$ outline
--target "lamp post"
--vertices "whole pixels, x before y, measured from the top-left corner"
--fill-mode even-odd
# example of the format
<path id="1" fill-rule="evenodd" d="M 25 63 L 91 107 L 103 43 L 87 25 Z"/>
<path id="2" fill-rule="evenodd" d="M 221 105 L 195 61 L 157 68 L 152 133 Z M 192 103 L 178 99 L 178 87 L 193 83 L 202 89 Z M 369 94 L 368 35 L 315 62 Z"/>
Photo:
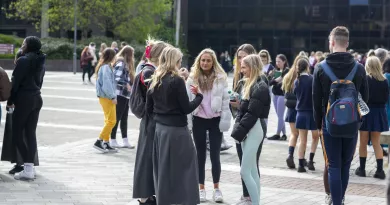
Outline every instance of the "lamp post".
<path id="1" fill-rule="evenodd" d="M 76 74 L 77 68 L 77 52 L 76 54 L 77 50 L 77 0 L 75 0 L 74 7 L 74 41 L 73 58 L 73 73 Z"/>
<path id="2" fill-rule="evenodd" d="M 179 42 L 180 38 L 179 40 L 180 29 L 181 13 L 181 0 L 176 0 L 176 25 L 175 40 L 175 44 L 177 48 L 179 46 Z"/>

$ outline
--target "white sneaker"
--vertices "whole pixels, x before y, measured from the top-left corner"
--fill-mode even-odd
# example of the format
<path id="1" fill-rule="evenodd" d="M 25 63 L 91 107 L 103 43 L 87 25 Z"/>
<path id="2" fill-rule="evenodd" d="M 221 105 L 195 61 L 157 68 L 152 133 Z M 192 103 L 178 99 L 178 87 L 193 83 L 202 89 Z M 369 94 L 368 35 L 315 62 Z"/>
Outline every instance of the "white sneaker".
<path id="1" fill-rule="evenodd" d="M 136 147 L 128 142 L 128 138 L 123 138 L 123 148 L 133 149 Z"/>
<path id="2" fill-rule="evenodd" d="M 111 139 L 110 142 L 110 146 L 114 148 L 119 148 L 123 147 L 123 146 L 117 143 L 116 139 Z"/>
<path id="3" fill-rule="evenodd" d="M 240 201 L 233 205 L 247 205 L 247 204 L 251 205 L 251 201 L 247 198 L 243 196 L 241 196 Z"/>
<path id="4" fill-rule="evenodd" d="M 201 189 L 199 192 L 200 198 L 200 202 L 206 202 L 207 201 L 206 197 L 206 193 L 205 189 Z"/>
<path id="5" fill-rule="evenodd" d="M 35 176 L 34 172 L 27 172 L 24 170 L 20 172 L 15 174 L 14 177 L 15 180 L 32 180 L 36 177 Z"/>
<path id="6" fill-rule="evenodd" d="M 221 191 L 219 190 L 221 189 L 214 189 L 213 194 L 213 198 L 214 202 L 218 203 L 222 203 L 223 201 L 223 196 Z"/>
<path id="7" fill-rule="evenodd" d="M 325 205 L 332 205 L 332 200 L 331 195 L 326 195 L 325 200 Z"/>

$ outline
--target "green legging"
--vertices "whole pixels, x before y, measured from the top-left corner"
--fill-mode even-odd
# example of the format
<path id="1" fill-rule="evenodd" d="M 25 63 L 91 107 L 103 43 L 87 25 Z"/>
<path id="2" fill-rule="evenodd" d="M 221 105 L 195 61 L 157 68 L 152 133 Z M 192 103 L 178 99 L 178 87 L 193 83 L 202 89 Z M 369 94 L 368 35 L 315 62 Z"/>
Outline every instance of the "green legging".
<path id="1" fill-rule="evenodd" d="M 244 181 L 247 188 L 253 205 L 259 205 L 260 201 L 260 179 L 257 168 L 256 155 L 260 144 L 264 136 L 261 124 L 259 118 L 248 134 L 246 139 L 241 143 L 243 153 L 242 160 L 241 169 L 240 173 L 242 178 Z"/>

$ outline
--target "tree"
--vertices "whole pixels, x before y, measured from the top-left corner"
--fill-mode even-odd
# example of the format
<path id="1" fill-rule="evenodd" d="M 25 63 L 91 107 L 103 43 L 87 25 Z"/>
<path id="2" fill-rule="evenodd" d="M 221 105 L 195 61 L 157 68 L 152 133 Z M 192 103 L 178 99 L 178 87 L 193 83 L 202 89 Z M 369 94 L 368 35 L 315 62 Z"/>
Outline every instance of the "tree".
<path id="1" fill-rule="evenodd" d="M 84 38 L 87 35 L 91 25 L 94 24 L 98 25 L 102 30 L 111 31 L 120 38 L 127 40 L 143 41 L 148 34 L 155 34 L 163 24 L 159 23 L 169 15 L 169 11 L 172 4 L 172 0 L 78 0 L 77 9 L 77 26 L 82 31 Z M 47 17 L 49 20 L 49 32 L 60 31 L 64 31 L 73 29 L 74 9 L 74 0 L 45 0 L 49 5 L 47 12 Z M 37 30 L 40 28 L 42 11 L 42 0 L 20 0 L 11 2 L 8 8 L 3 8 L 6 12 L 7 18 L 12 18 L 30 21 L 34 24 Z"/>
<path id="2" fill-rule="evenodd" d="M 169 12 L 172 5 L 172 0 L 116 0 L 115 3 L 111 2 L 112 6 L 108 9 L 105 10 L 104 21 L 98 21 L 103 23 L 98 24 L 104 29 L 113 31 L 116 35 L 123 39 L 130 40 L 135 40 L 139 42 L 144 41 L 147 35 L 150 34 L 155 35 L 164 25 L 164 19 L 169 16 Z"/>

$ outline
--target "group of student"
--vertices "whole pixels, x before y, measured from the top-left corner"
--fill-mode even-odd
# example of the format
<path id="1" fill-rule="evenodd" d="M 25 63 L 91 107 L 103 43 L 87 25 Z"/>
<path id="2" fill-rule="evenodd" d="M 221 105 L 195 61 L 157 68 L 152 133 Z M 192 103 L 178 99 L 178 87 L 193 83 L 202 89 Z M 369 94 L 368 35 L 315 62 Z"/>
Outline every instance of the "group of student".
<path id="1" fill-rule="evenodd" d="M 243 194 L 238 204 L 260 204 L 259 158 L 267 131 L 267 121 L 272 98 L 278 118 L 278 132 L 271 139 L 287 140 L 284 121 L 289 122 L 292 134 L 289 140 L 289 155 L 286 161 L 289 168 L 296 168 L 293 157 L 298 135 L 300 139 L 298 155 L 299 161 L 298 172 L 306 172 L 305 166 L 310 170 L 315 170 L 313 159 L 320 139 L 325 160 L 324 183 L 327 194 L 326 204 L 344 205 L 345 192 L 348 184 L 350 167 L 356 147 L 359 129 L 361 131 L 360 146 L 361 164 L 358 175 L 363 177 L 366 152 L 362 151 L 367 144 L 370 135 L 374 149 L 378 149 L 380 132 L 388 130 L 388 122 L 385 106 L 388 102 L 389 87 L 382 70 L 382 64 L 377 57 L 369 57 L 365 67 L 356 62 L 351 54 L 347 52 L 350 31 L 344 27 L 336 27 L 329 35 L 329 48 L 331 52 L 324 61 L 319 62 L 311 75 L 309 58 L 302 53 L 295 58 L 293 65 L 290 69 L 284 55 L 276 56 L 276 69 L 271 65 L 268 52 L 263 50 L 258 54 L 252 45 L 246 43 L 237 49 L 232 92 L 239 94 L 233 100 L 229 92 L 227 77 L 217 60 L 215 52 L 210 49 L 203 50 L 196 59 L 189 74 L 180 69 L 183 55 L 180 50 L 164 42 L 151 39 L 147 41 L 144 62 L 136 75 L 130 75 L 130 82 L 123 84 L 131 94 L 127 99 L 133 113 L 141 119 L 140 130 L 134 173 L 133 198 L 138 198 L 140 204 L 198 204 L 207 200 L 205 186 L 206 137 L 209 138 L 214 189 L 212 199 L 216 202 L 223 202 L 223 196 L 219 184 L 221 169 L 219 153 L 223 139 L 223 133 L 229 130 L 232 115 L 235 119 L 231 136 L 236 142 L 237 153 L 240 160 Z M 112 64 L 115 59 L 115 50 L 108 48 L 103 51 L 102 58 L 97 67 L 97 94 L 105 115 L 105 125 L 101 134 L 94 146 L 105 152 L 115 151 L 108 142 L 111 131 L 116 122 L 117 85 Z M 375 151 L 377 159 L 377 171 L 373 177 L 384 179 L 385 175 L 383 169 L 383 156 Z M 308 162 L 305 158 L 308 131 L 312 132 L 312 141 Z M 363 117 L 358 107 L 358 103 L 367 103 L 371 111 Z M 284 120 L 285 107 L 289 108 Z M 368 92 L 372 89 L 379 92 Z"/>

